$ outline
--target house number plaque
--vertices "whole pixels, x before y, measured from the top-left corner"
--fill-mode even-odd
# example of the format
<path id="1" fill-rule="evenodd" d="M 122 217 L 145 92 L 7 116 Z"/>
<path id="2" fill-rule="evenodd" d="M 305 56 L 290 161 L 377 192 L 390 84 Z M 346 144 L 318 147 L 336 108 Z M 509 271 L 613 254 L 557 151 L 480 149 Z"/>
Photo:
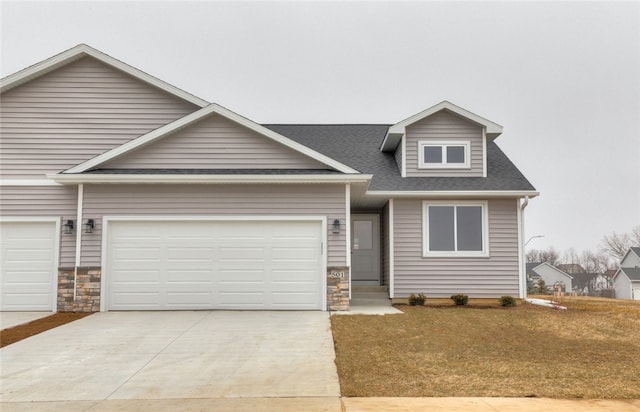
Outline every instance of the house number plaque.
<path id="1" fill-rule="evenodd" d="M 329 275 L 330 278 L 344 278 L 345 276 L 345 272 L 341 271 L 331 271 Z"/>

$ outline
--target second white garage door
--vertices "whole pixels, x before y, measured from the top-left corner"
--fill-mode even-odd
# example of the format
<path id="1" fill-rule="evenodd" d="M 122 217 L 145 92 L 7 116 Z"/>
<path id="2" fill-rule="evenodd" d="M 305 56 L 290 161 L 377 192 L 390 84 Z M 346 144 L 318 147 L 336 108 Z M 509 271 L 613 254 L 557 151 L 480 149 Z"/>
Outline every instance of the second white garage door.
<path id="1" fill-rule="evenodd" d="M 322 226 L 320 221 L 111 221 L 108 226 L 107 264 L 108 310 L 165 310 L 188 309 L 314 310 L 322 309 L 323 284 L 322 267 Z"/>

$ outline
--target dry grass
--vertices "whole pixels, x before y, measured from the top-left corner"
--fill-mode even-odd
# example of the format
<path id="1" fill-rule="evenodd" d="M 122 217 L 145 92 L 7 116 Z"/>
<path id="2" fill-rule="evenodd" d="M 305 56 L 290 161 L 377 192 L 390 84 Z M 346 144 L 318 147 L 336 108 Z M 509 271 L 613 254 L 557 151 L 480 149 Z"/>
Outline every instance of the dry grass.
<path id="1" fill-rule="evenodd" d="M 512 308 L 454 308 L 449 306 L 427 307 L 400 306 L 405 315 L 367 316 L 332 316 L 332 323 L 342 396 L 531 396 L 557 398 L 640 398 L 640 302 L 587 298 L 565 298 L 563 302 L 570 310 L 562 311 L 525 304 Z"/>

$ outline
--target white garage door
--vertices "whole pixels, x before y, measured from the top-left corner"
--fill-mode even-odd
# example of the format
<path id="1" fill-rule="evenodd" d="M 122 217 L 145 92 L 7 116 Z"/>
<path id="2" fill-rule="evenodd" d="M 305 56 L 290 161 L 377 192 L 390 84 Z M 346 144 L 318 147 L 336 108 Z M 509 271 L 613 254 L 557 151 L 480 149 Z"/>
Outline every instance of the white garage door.
<path id="1" fill-rule="evenodd" d="M 317 221 L 188 221 L 111 221 L 108 226 L 107 274 L 108 290 L 108 309 L 113 310 L 238 309 L 280 309 L 299 310 L 322 309 L 322 270 L 321 223 Z"/>
<path id="2" fill-rule="evenodd" d="M 0 227 L 0 310 L 5 311 L 54 311 L 54 281 L 56 277 L 57 266 L 56 257 L 56 236 L 57 232 L 55 222 L 1 222 Z"/>

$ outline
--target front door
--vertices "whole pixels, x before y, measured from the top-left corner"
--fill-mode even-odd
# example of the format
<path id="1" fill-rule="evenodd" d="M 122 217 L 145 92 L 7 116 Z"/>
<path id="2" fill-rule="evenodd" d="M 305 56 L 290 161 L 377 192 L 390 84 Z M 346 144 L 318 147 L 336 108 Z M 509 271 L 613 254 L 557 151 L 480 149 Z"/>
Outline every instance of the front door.
<path id="1" fill-rule="evenodd" d="M 355 214 L 351 216 L 351 228 L 352 278 L 352 282 L 362 285 L 380 285 L 380 248 L 379 225 L 379 215 L 375 214 Z"/>

